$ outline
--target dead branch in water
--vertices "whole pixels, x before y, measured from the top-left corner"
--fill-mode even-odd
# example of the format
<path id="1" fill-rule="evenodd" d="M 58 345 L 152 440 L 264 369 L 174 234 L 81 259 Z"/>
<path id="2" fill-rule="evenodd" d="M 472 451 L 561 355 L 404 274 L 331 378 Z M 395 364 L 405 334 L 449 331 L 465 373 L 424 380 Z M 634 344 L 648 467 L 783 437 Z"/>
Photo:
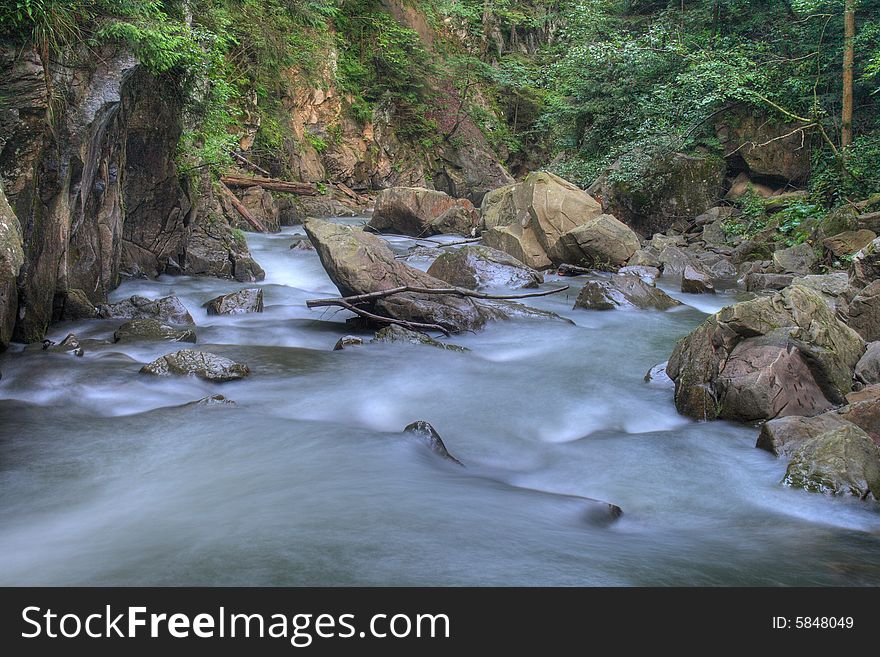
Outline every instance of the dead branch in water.
<path id="1" fill-rule="evenodd" d="M 327 299 L 308 301 L 307 304 L 310 308 L 318 306 L 339 306 L 367 319 L 381 323 L 393 324 L 402 326 L 405 328 L 419 332 L 432 331 L 438 331 L 449 337 L 450 332 L 441 325 L 406 321 L 374 314 L 347 302 L 345 298 L 337 298 L 333 299 Z M 320 302 L 313 305 L 313 301 Z"/>
<path id="2" fill-rule="evenodd" d="M 339 305 L 340 300 L 352 305 L 384 298 L 391 295 L 409 292 L 418 294 L 455 295 L 486 300 L 512 300 L 548 296 L 569 289 L 568 285 L 550 290 L 528 293 L 504 295 L 493 295 L 458 287 L 442 288 L 426 288 L 407 285 L 380 291 L 347 297 L 318 299 L 307 300 L 306 305 L 310 308 L 332 305 Z"/>

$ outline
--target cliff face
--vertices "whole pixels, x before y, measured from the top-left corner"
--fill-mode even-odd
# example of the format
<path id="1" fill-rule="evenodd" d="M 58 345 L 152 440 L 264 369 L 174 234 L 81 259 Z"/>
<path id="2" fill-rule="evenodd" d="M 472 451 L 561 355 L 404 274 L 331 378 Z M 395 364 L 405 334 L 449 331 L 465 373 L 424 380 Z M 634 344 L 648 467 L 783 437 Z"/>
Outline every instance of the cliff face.
<path id="1" fill-rule="evenodd" d="M 2 324 L 14 323 L 13 339 L 27 343 L 41 339 L 50 323 L 66 315 L 67 298 L 73 295 L 99 304 L 123 277 L 186 272 L 186 250 L 197 221 L 194 201 L 200 190 L 181 183 L 174 158 L 182 126 L 182 99 L 177 83 L 169 77 L 156 77 L 144 71 L 128 50 L 107 48 L 88 55 L 72 51 L 45 67 L 35 52 L 0 51 L 0 173 L 6 197 L 20 227 L 24 249 L 15 294 L 3 294 Z M 231 232 L 227 224 L 210 246 L 225 253 L 231 252 L 224 244 Z M 0 333 L 0 348 L 8 343 L 6 332 Z M 215 275 L 232 275 L 230 271 L 208 271 Z"/>

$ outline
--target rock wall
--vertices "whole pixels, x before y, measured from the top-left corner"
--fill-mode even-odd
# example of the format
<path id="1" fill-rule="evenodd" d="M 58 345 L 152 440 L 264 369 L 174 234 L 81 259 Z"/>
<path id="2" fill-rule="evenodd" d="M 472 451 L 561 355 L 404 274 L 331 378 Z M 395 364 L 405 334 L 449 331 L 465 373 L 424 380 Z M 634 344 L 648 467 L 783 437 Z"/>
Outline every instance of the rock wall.
<path id="1" fill-rule="evenodd" d="M 14 293 L 1 292 L 3 327 L 15 316 L 12 339 L 28 343 L 41 339 L 50 323 L 64 316 L 68 298 L 86 299 L 95 304 L 106 301 L 107 293 L 119 284 L 121 277 L 180 272 L 196 216 L 194 200 L 201 189 L 181 181 L 173 158 L 182 129 L 182 95 L 173 77 L 150 75 L 126 49 L 106 47 L 97 51 L 67 51 L 45 65 L 33 51 L 0 50 L 0 180 L 20 226 L 24 256 Z M 8 343 L 6 330 L 0 332 L 0 349 Z M 223 243 L 216 240 L 211 248 L 224 249 Z"/>

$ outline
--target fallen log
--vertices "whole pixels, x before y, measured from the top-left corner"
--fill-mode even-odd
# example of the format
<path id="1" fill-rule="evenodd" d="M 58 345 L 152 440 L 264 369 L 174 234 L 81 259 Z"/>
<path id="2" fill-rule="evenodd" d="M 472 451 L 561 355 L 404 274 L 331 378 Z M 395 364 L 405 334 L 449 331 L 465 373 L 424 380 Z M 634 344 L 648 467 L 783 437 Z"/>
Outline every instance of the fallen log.
<path id="1" fill-rule="evenodd" d="M 256 164 L 242 155 L 236 152 L 231 151 L 231 155 L 237 160 L 247 166 L 263 174 L 267 177 L 271 177 L 271 173 Z"/>
<path id="2" fill-rule="evenodd" d="M 561 276 L 577 276 L 591 273 L 591 269 L 565 263 L 562 263 L 557 270 L 557 274 Z"/>
<path id="3" fill-rule="evenodd" d="M 268 232 L 267 228 L 258 220 L 253 216 L 250 212 L 222 181 L 219 186 L 224 195 L 228 198 L 233 206 L 244 219 L 253 227 L 258 231 L 264 233 Z"/>
<path id="4" fill-rule="evenodd" d="M 307 307 L 311 308 L 329 305 L 339 305 L 335 302 L 342 300 L 350 304 L 364 303 L 396 294 L 408 292 L 419 294 L 456 295 L 487 300 L 510 300 L 548 296 L 569 289 L 568 285 L 554 289 L 528 293 L 505 295 L 496 295 L 483 293 L 461 287 L 439 288 L 428 288 L 405 285 L 397 287 L 370 293 L 336 298 L 306 300 Z"/>
<path id="5" fill-rule="evenodd" d="M 252 177 L 230 174 L 221 176 L 221 182 L 231 187 L 248 187 L 259 186 L 266 190 L 308 196 L 314 196 L 318 195 L 317 186 L 311 183 L 293 182 L 280 180 L 275 178 L 257 177 Z"/>
<path id="6" fill-rule="evenodd" d="M 343 183 L 337 183 L 337 188 L 346 195 L 346 196 L 359 203 L 365 203 L 369 200 L 366 197 L 359 194 Z"/>

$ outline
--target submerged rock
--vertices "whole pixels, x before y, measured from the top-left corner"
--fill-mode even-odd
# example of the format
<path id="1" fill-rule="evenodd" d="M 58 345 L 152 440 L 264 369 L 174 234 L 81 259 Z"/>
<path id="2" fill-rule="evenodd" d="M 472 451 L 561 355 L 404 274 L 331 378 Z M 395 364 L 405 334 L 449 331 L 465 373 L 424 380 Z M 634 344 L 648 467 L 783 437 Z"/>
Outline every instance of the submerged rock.
<path id="1" fill-rule="evenodd" d="M 461 287 L 475 290 L 486 287 L 505 287 L 514 289 L 538 287 L 544 280 L 542 275 L 506 253 L 486 246 L 472 245 L 442 252 L 435 260 L 426 273 L 457 287 Z"/>
<path id="2" fill-rule="evenodd" d="M 676 384 L 675 401 L 679 412 L 698 419 L 722 419 L 754 421 L 790 415 L 815 415 L 845 401 L 846 394 L 852 390 L 853 371 L 864 350 L 864 343 L 855 332 L 837 319 L 820 293 L 800 285 L 793 285 L 772 296 L 762 297 L 723 308 L 676 345 L 667 370 Z"/>
<path id="3" fill-rule="evenodd" d="M 214 382 L 226 382 L 245 378 L 251 373 L 246 364 L 237 363 L 227 358 L 211 353 L 185 349 L 174 353 L 165 355 L 148 364 L 141 368 L 141 373 L 159 376 L 192 376 Z"/>
<path id="4" fill-rule="evenodd" d="M 377 196 L 374 213 L 368 225 L 376 231 L 396 233 L 416 237 L 426 237 L 437 234 L 453 234 L 470 235 L 477 222 L 477 212 L 471 202 L 465 199 L 453 198 L 443 192 L 415 187 L 395 187 L 381 191 Z"/>
<path id="5" fill-rule="evenodd" d="M 263 290 L 260 288 L 250 288 L 241 290 L 237 292 L 219 296 L 206 302 L 204 306 L 207 310 L 208 315 L 230 315 L 252 313 L 259 313 L 263 312 Z"/>
<path id="6" fill-rule="evenodd" d="M 469 351 L 467 348 L 452 344 L 440 342 L 423 333 L 417 332 L 398 325 L 392 324 L 378 331 L 370 343 L 402 343 L 424 345 L 459 352 L 464 352 Z"/>
<path id="7" fill-rule="evenodd" d="M 350 346 L 358 346 L 364 344 L 364 340 L 360 337 L 348 335 L 349 336 L 344 336 L 337 341 L 333 348 L 334 351 L 339 351 L 344 349 Z"/>
<path id="8" fill-rule="evenodd" d="M 82 343 L 76 335 L 71 333 L 66 336 L 61 342 L 57 343 L 51 340 L 46 339 L 41 342 L 31 344 L 26 347 L 26 351 L 44 351 L 52 353 L 65 353 L 80 357 L 84 356 L 84 351 Z"/>
<path id="9" fill-rule="evenodd" d="M 449 284 L 397 260 L 389 247 L 379 238 L 361 230 L 311 218 L 304 225 L 330 278 L 343 296 L 348 296 L 383 291 L 402 286 L 429 288 L 448 288 Z M 383 297 L 361 307 L 382 316 L 413 322 L 437 324 L 452 332 L 481 329 L 488 321 L 508 317 L 498 306 L 480 303 L 470 298 L 449 294 L 430 294 L 407 292 Z"/>
<path id="10" fill-rule="evenodd" d="M 307 251 L 314 251 L 315 249 L 314 245 L 310 241 L 307 236 L 301 235 L 303 236 L 295 236 L 294 240 L 291 244 L 289 248 L 290 250 Z"/>
<path id="11" fill-rule="evenodd" d="M 191 329 L 181 329 L 172 327 L 153 319 L 137 319 L 125 323 L 116 330 L 113 337 L 113 342 L 156 341 L 181 342 L 195 343 L 197 339 L 195 331 Z"/>
<path id="12" fill-rule="evenodd" d="M 188 403 L 183 405 L 184 407 L 203 406 L 232 406 L 237 405 L 235 401 L 220 394 L 216 394 L 194 401 Z"/>
<path id="13" fill-rule="evenodd" d="M 178 297 L 170 296 L 157 299 L 151 299 L 136 295 L 125 300 L 115 303 L 98 306 L 98 314 L 100 318 L 129 320 L 138 319 L 154 319 L 163 323 L 171 324 L 194 325 L 194 320 Z"/>
<path id="14" fill-rule="evenodd" d="M 632 308 L 665 310 L 682 304 L 658 288 L 648 284 L 639 276 L 629 274 L 625 275 L 614 274 L 609 281 L 589 281 L 584 285 L 575 302 L 574 308 L 582 308 L 590 310 L 611 310 L 617 308 Z"/>
<path id="15" fill-rule="evenodd" d="M 464 467 L 462 462 L 449 453 L 441 437 L 431 424 L 425 421 L 416 421 L 405 427 L 404 432 L 418 438 L 426 447 L 439 456 L 460 466 Z"/>

